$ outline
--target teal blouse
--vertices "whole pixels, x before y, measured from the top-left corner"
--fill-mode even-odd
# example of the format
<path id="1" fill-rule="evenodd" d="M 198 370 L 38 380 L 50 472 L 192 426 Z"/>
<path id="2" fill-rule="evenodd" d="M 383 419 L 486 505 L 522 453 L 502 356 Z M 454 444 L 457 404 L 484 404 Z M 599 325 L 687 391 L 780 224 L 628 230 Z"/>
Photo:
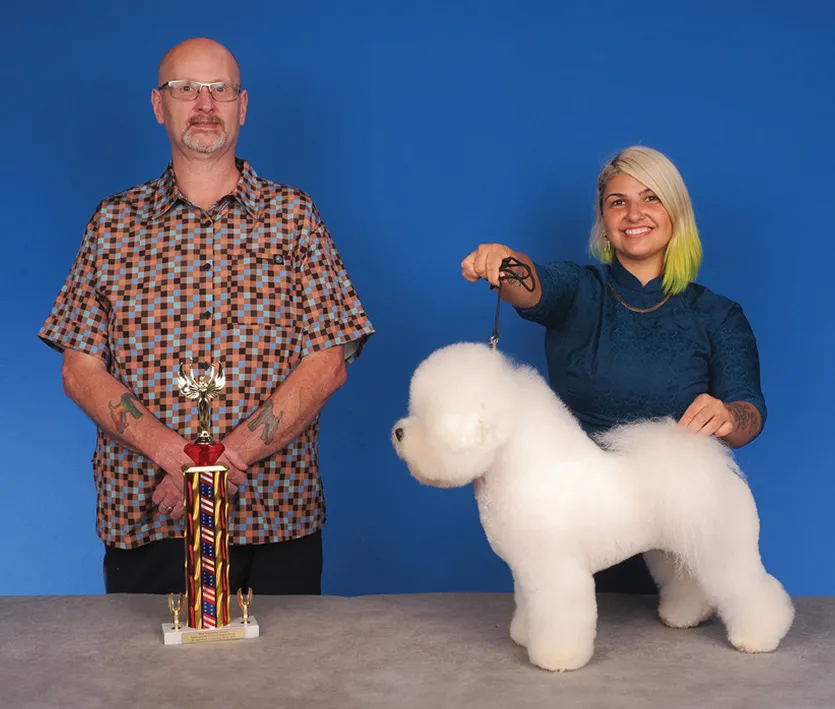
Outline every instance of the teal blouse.
<path id="1" fill-rule="evenodd" d="M 746 401 L 758 408 L 764 426 L 767 412 L 761 387 L 758 349 L 753 331 L 740 305 L 695 283 L 651 313 L 632 312 L 617 300 L 606 283 L 610 283 L 624 301 L 635 308 L 649 308 L 664 300 L 660 276 L 644 286 L 616 260 L 612 265 L 581 266 L 567 261 L 535 265 L 542 284 L 542 297 L 535 307 L 515 309 L 522 318 L 545 325 L 546 362 L 551 386 L 575 414 L 586 431 L 592 435 L 616 425 L 637 419 L 670 416 L 677 420 L 700 393 L 707 393 L 725 402 Z"/>

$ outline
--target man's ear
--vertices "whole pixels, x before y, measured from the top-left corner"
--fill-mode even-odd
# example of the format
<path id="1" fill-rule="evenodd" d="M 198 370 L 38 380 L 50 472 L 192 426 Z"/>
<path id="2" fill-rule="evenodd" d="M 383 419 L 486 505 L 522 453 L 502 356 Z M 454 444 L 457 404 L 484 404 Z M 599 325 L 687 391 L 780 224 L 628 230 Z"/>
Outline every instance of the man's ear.
<path id="1" fill-rule="evenodd" d="M 483 420 L 477 414 L 466 414 L 446 413 L 435 424 L 436 436 L 450 451 L 458 453 L 476 449 L 482 442 L 486 434 Z"/>
<path id="2" fill-rule="evenodd" d="M 151 101 L 154 115 L 160 125 L 164 124 L 164 117 L 162 109 L 162 98 L 158 89 L 154 88 L 151 92 Z"/>

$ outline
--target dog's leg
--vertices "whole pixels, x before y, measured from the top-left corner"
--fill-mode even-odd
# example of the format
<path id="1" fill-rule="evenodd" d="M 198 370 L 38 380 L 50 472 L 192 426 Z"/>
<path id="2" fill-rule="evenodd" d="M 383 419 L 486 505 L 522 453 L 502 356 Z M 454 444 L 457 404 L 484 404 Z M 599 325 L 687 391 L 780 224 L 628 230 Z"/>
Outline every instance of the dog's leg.
<path id="1" fill-rule="evenodd" d="M 777 579 L 767 573 L 761 562 L 758 551 L 749 549 L 741 550 L 733 542 L 729 542 L 730 549 L 704 561 L 703 566 L 702 582 L 708 596 L 715 599 L 716 608 L 726 627 L 729 642 L 741 652 L 752 653 L 770 652 L 776 649 L 791 626 L 795 612 L 791 598 Z"/>
<path id="2" fill-rule="evenodd" d="M 528 619 L 527 615 L 528 611 L 525 603 L 524 592 L 519 582 L 514 575 L 514 597 L 515 607 L 510 627 L 510 637 L 514 642 L 523 647 L 527 647 L 528 641 Z"/>
<path id="3" fill-rule="evenodd" d="M 573 564 L 561 564 L 557 566 L 540 567 L 528 573 L 520 573 L 519 580 L 524 589 L 524 606 L 527 611 L 527 646 L 529 658 L 532 664 L 550 671 L 562 671 L 579 669 L 587 664 L 593 656 L 597 625 L 597 608 L 594 577 L 588 570 Z"/>
<path id="4" fill-rule="evenodd" d="M 676 564 L 676 556 L 657 550 L 644 553 L 643 557 L 655 582 L 659 587 L 659 599 L 658 614 L 664 624 L 673 628 L 688 628 L 697 626 L 712 615 L 713 610 L 700 584 L 682 564 Z"/>

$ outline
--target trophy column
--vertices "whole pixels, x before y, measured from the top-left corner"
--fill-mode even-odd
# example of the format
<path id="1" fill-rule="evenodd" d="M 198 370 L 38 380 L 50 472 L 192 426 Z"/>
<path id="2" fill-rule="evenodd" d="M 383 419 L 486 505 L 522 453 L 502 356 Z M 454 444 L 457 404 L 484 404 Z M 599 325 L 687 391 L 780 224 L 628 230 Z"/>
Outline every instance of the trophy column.
<path id="1" fill-rule="evenodd" d="M 205 465 L 185 469 L 186 581 L 185 605 L 187 613 L 186 626 L 199 629 L 221 627 L 230 623 L 229 563 L 228 544 L 228 510 L 229 504 L 226 488 L 227 470 L 223 465 Z"/>
<path id="2" fill-rule="evenodd" d="M 250 588 L 247 603 L 239 590 L 238 597 L 244 617 L 235 623 L 231 622 L 229 576 L 229 535 L 228 524 L 229 498 L 227 490 L 228 468 L 217 462 L 225 447 L 212 439 L 209 426 L 210 410 L 209 401 L 218 395 L 226 383 L 222 365 L 215 363 L 207 376 L 193 376 L 192 361 L 188 360 L 188 374 L 185 364 L 181 364 L 177 378 L 179 390 L 188 399 L 198 401 L 199 432 L 195 441 L 186 445 L 184 449 L 195 465 L 183 467 L 184 482 L 185 599 L 181 596 L 176 603 L 170 595 L 169 606 L 174 623 L 163 623 L 165 645 L 259 637 L 258 622 L 248 613 L 252 595 Z M 185 629 L 180 626 L 180 613 L 184 605 L 186 613 Z"/>

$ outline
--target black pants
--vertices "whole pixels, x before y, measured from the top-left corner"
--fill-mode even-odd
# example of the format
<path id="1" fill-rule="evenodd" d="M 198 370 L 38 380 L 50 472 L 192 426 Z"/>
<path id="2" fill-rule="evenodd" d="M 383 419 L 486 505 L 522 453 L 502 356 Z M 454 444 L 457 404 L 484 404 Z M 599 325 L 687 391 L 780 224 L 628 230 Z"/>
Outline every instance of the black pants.
<path id="1" fill-rule="evenodd" d="M 234 594 L 240 588 L 251 588 L 254 595 L 321 594 L 321 578 L 323 563 L 321 530 L 311 535 L 290 541 L 263 545 L 230 546 L 230 592 Z M 105 546 L 103 569 L 106 593 L 131 593 L 164 594 L 185 592 L 185 552 L 183 538 L 156 541 L 135 549 L 125 550 Z"/>
<path id="2" fill-rule="evenodd" d="M 656 594 L 658 589 L 641 555 L 636 555 L 616 565 L 595 574 L 596 590 L 599 593 L 646 594 Z"/>

